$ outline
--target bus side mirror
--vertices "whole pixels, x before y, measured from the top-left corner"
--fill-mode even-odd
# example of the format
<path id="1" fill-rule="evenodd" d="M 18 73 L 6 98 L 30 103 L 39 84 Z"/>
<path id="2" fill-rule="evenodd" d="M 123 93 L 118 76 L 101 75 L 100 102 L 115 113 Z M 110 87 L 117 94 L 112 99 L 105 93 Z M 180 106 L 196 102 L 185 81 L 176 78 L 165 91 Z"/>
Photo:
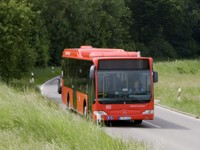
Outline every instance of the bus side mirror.
<path id="1" fill-rule="evenodd" d="M 89 78 L 92 79 L 94 79 L 95 71 L 95 65 L 92 65 L 90 68 Z"/>
<path id="2" fill-rule="evenodd" d="M 153 71 L 153 82 L 155 82 L 153 83 L 158 82 L 158 72 Z"/>

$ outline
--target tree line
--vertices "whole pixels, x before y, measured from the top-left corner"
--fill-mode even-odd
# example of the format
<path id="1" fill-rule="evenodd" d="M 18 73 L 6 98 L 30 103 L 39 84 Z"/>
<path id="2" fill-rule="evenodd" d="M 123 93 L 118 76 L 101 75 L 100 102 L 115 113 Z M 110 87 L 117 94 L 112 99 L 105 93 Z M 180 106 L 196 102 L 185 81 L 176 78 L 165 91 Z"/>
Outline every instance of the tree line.
<path id="1" fill-rule="evenodd" d="M 26 72 L 35 67 L 44 67 L 49 64 L 54 65 L 60 65 L 62 52 L 65 47 L 80 47 L 80 45 L 91 45 L 94 47 L 99 47 L 122 48 L 129 51 L 141 51 L 143 56 L 150 56 L 156 58 L 192 58 L 200 56 L 200 2 L 196 0 L 111 0 L 1 0 L 0 5 L 0 73 L 1 79 L 8 81 L 13 78 L 20 78 Z"/>

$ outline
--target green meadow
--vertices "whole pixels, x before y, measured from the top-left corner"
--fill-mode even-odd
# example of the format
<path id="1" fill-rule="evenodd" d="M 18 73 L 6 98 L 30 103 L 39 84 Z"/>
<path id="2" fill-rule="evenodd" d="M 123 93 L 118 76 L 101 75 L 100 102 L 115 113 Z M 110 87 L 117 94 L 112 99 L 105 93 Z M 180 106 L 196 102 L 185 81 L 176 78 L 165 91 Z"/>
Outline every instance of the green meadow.
<path id="1" fill-rule="evenodd" d="M 161 62 L 155 62 L 154 65 L 154 70 L 158 71 L 159 75 L 159 82 L 155 84 L 155 99 L 159 99 L 161 104 L 178 110 L 195 115 L 195 116 L 200 117 L 200 64 L 200 60 L 177 60 L 179 61 Z M 178 89 L 181 88 L 181 91 L 180 98 L 178 98 Z"/>

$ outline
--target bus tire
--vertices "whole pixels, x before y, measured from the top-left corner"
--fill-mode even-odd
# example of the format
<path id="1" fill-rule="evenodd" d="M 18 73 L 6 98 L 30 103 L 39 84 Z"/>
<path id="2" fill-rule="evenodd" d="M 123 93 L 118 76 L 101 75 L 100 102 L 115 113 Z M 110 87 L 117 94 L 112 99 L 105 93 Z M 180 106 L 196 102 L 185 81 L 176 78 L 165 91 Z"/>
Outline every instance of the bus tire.
<path id="1" fill-rule="evenodd" d="M 67 109 L 71 110 L 70 109 L 70 98 L 68 93 L 67 100 L 67 104 L 66 105 Z"/>
<path id="2" fill-rule="evenodd" d="M 137 124 L 141 124 L 143 120 L 134 120 L 134 123 Z"/>

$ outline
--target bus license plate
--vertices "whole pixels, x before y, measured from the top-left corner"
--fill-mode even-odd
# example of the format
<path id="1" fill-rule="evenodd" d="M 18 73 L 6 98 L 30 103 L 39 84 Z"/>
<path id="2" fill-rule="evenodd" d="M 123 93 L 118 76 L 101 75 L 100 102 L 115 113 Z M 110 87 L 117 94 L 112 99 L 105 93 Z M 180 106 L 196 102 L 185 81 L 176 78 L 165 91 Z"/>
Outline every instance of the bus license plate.
<path id="1" fill-rule="evenodd" d="M 127 116 L 123 116 L 125 117 L 119 117 L 119 120 L 131 120 L 131 117 Z"/>

